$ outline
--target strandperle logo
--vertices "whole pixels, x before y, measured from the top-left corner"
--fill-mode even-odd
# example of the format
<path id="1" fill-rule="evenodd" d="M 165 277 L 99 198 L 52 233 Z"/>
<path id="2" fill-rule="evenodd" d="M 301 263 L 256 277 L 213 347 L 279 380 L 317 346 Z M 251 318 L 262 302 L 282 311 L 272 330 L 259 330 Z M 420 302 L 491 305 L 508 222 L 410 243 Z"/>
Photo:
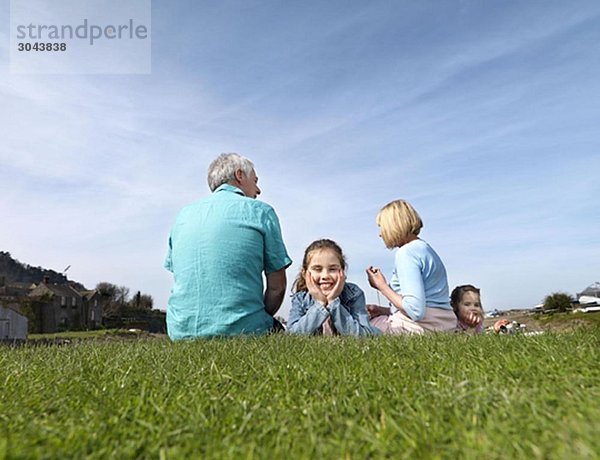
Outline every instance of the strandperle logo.
<path id="1" fill-rule="evenodd" d="M 91 24 L 86 17 L 80 24 L 75 26 L 67 24 L 63 25 L 41 24 L 18 24 L 16 27 L 16 38 L 22 40 L 73 40 L 78 39 L 87 41 L 89 45 L 93 46 L 95 41 L 102 40 L 144 40 L 148 38 L 148 27 L 144 24 L 137 24 L 134 19 L 129 19 L 128 23 L 114 25 L 110 24 L 106 25 Z"/>
<path id="2" fill-rule="evenodd" d="M 151 0 L 10 0 L 10 72 L 18 74 L 151 74 L 152 25 Z"/>

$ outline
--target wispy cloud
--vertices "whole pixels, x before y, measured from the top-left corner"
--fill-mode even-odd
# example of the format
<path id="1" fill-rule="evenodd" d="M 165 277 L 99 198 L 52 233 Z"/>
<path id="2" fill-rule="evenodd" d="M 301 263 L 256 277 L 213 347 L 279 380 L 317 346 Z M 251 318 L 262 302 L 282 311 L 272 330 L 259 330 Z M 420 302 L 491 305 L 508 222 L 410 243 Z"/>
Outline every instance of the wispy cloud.
<path id="1" fill-rule="evenodd" d="M 600 190 L 593 172 L 600 169 L 597 137 L 600 34 L 595 26 L 600 10 L 596 3 L 543 5 L 507 2 L 501 8 L 470 2 L 445 3 L 383 2 L 349 5 L 345 2 L 311 2 L 283 7 L 275 2 L 224 2 L 202 5 L 191 2 L 176 6 L 153 2 L 153 74 L 146 76 L 20 76 L 8 74 L 8 31 L 1 28 L 0 122 L 4 128 L 0 151 L 0 212 L 11 224 L 0 227 L 0 244 L 23 261 L 60 270 L 71 263 L 70 275 L 88 285 L 107 280 L 153 294 L 158 306 L 165 307 L 172 280 L 161 267 L 170 225 L 180 206 L 208 194 L 204 172 L 212 159 L 221 151 L 238 151 L 254 159 L 265 199 L 276 208 L 294 264 L 288 278 L 295 278 L 305 246 L 318 237 L 336 238 L 348 254 L 351 280 L 362 285 L 370 301 L 378 300 L 366 283 L 364 269 L 373 263 L 389 274 L 393 258 L 378 237 L 374 217 L 382 205 L 395 198 L 409 199 L 426 221 L 423 235 L 446 260 L 451 284 L 470 282 L 480 285 L 488 307 L 516 307 L 537 304 L 544 295 L 559 288 L 574 293 L 597 279 L 600 220 L 594 211 Z"/>

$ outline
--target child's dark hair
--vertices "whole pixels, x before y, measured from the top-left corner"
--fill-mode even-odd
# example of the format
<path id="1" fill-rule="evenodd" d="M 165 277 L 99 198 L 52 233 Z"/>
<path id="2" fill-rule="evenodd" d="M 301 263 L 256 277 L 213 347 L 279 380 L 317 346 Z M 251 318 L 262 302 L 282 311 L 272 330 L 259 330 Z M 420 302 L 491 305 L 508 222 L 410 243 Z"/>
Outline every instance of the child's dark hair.
<path id="1" fill-rule="evenodd" d="M 457 286 L 452 292 L 450 298 L 450 302 L 454 312 L 458 317 L 458 306 L 463 296 L 467 292 L 473 292 L 480 295 L 480 289 L 472 285 L 468 284 L 466 285 Z"/>
<path id="2" fill-rule="evenodd" d="M 329 239 L 321 239 L 313 242 L 306 248 L 303 259 L 301 269 L 292 287 L 292 293 L 303 291 L 307 291 L 307 288 L 304 273 L 308 268 L 310 260 L 310 254 L 314 251 L 325 249 L 330 249 L 338 256 L 342 270 L 346 270 L 346 261 L 341 248 L 337 243 Z"/>

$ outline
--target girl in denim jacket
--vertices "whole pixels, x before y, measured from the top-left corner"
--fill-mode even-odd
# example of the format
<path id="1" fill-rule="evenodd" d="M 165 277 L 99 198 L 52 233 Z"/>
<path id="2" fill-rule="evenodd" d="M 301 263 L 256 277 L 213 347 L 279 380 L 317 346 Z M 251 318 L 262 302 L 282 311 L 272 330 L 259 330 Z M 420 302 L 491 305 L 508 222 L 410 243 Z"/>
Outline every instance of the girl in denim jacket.
<path id="1" fill-rule="evenodd" d="M 292 333 L 334 335 L 353 335 L 358 336 L 380 334 L 379 330 L 370 325 L 366 309 L 364 292 L 355 284 L 347 283 L 345 274 L 346 266 L 345 259 L 341 249 L 334 241 L 327 239 L 321 239 L 310 244 L 305 252 L 301 271 L 292 288 L 293 293 L 291 309 L 288 324 L 288 331 Z"/>

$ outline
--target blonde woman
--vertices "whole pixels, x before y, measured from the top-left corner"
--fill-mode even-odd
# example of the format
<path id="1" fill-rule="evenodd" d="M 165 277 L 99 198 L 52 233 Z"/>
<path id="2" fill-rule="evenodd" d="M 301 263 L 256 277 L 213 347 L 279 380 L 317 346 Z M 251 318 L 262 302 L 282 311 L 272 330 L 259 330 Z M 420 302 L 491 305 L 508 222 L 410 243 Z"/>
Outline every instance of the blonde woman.
<path id="1" fill-rule="evenodd" d="M 388 334 L 421 334 L 425 332 L 443 332 L 455 330 L 457 320 L 449 301 L 449 290 L 446 270 L 441 259 L 430 245 L 418 237 L 423 224 L 418 212 L 405 200 L 396 200 L 383 207 L 377 217 L 376 222 L 380 230 L 380 235 L 388 249 L 398 248 L 395 254 L 394 270 L 389 284 L 379 268 L 370 267 L 366 270 L 369 283 L 386 297 L 393 307 L 389 308 L 373 305 L 366 305 L 371 319 L 371 324 Z"/>

